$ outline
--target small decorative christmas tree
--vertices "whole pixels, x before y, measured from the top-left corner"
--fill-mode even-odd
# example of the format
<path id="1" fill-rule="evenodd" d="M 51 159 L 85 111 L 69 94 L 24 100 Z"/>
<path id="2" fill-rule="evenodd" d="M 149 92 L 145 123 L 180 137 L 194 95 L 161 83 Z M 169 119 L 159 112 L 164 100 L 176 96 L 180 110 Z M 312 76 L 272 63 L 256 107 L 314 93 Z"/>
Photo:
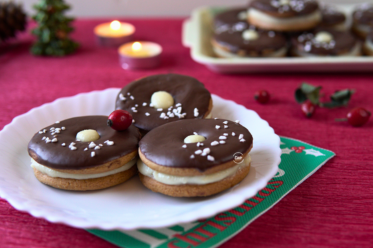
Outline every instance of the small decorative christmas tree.
<path id="1" fill-rule="evenodd" d="M 33 8 L 37 10 L 37 14 L 32 18 L 38 23 L 38 27 L 32 30 L 32 32 L 38 39 L 31 48 L 31 52 L 36 55 L 53 56 L 63 56 L 74 52 L 79 45 L 67 36 L 74 30 L 70 23 L 75 19 L 64 16 L 64 12 L 71 8 L 62 0 L 40 0 Z"/>

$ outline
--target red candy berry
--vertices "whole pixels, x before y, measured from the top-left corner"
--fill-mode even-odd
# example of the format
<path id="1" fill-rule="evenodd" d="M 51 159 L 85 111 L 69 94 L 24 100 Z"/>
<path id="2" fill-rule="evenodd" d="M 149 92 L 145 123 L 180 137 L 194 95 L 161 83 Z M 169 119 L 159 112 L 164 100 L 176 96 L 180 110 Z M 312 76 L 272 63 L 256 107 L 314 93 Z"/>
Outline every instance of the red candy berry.
<path id="1" fill-rule="evenodd" d="M 130 113 L 124 110 L 114 110 L 109 116 L 106 124 L 115 130 L 120 131 L 126 130 L 132 123 L 133 118 L 132 117 Z"/>
<path id="2" fill-rule="evenodd" d="M 347 120 L 350 125 L 358 127 L 359 126 L 361 126 L 368 122 L 369 119 L 371 115 L 371 113 L 367 110 L 363 108 L 359 107 L 350 111 L 347 115 Z"/>
<path id="3" fill-rule="evenodd" d="M 260 90 L 255 93 L 254 97 L 256 101 L 263 104 L 267 103 L 270 99 L 270 94 L 265 90 Z"/>
<path id="4" fill-rule="evenodd" d="M 316 109 L 316 107 L 313 103 L 309 101 L 305 101 L 303 104 L 302 102 L 301 109 L 304 115 L 308 118 L 310 118 L 314 113 Z"/>

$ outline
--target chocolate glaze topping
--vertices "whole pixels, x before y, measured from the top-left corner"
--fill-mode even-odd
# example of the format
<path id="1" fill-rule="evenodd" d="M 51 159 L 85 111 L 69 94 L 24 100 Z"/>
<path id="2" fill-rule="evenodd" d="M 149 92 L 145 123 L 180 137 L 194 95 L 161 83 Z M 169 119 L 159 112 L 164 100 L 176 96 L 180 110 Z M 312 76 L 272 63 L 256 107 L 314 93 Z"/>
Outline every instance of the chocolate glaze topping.
<path id="1" fill-rule="evenodd" d="M 146 77 L 130 83 L 120 91 L 116 100 L 116 109 L 122 109 L 130 112 L 135 121 L 134 125 L 142 130 L 149 131 L 161 125 L 182 119 L 202 119 L 209 109 L 209 105 L 211 98 L 210 92 L 205 88 L 203 84 L 196 79 L 191 77 L 177 74 L 160 74 Z M 152 94 L 158 91 L 165 91 L 171 94 L 174 99 L 174 104 L 173 109 L 169 110 L 165 109 L 159 112 L 156 108 L 149 106 Z M 168 117 L 167 112 L 173 113 L 174 109 L 181 107 L 180 113 L 186 115 L 182 118 L 180 118 L 175 115 L 174 117 Z M 126 97 L 126 100 L 121 100 L 121 94 Z M 195 117 L 195 109 L 198 108 L 198 115 Z M 167 118 L 161 118 L 160 115 L 167 116 Z M 142 105 L 146 102 L 146 106 Z M 177 106 L 179 103 L 182 106 Z M 150 114 L 147 117 L 146 113 Z"/>
<path id="2" fill-rule="evenodd" d="M 327 56 L 333 56 L 342 55 L 349 52 L 354 48 L 358 41 L 350 32 L 346 31 L 338 31 L 331 28 L 318 28 L 311 32 L 304 32 L 301 34 L 292 38 L 292 44 L 295 49 L 300 52 L 305 53 L 316 55 Z M 319 43 L 315 41 L 315 37 L 317 33 L 322 31 L 325 31 L 329 33 L 333 36 L 333 40 L 328 43 Z"/>
<path id="3" fill-rule="evenodd" d="M 366 3 L 364 4 L 358 5 L 356 9 L 353 13 L 353 19 L 355 23 L 365 25 L 371 25 L 373 28 L 373 4 Z"/>
<path id="4" fill-rule="evenodd" d="M 311 0 L 290 0 L 288 4 L 282 5 L 280 0 L 254 0 L 250 3 L 250 7 L 258 10 L 272 16 L 282 18 L 301 16 L 310 14 L 318 10 L 319 6 L 317 1 Z"/>
<path id="5" fill-rule="evenodd" d="M 56 169 L 83 169 L 101 165 L 126 155 L 136 150 L 140 136 L 138 129 L 133 124 L 126 130 L 118 132 L 106 125 L 108 116 L 83 116 L 64 120 L 58 123 L 45 127 L 46 133 L 36 133 L 28 144 L 28 152 L 37 162 L 48 167 Z M 100 136 L 99 140 L 93 141 L 101 149 L 89 148 L 88 147 L 91 142 L 84 142 L 76 141 L 76 137 L 77 133 L 86 129 L 93 129 L 97 131 Z M 54 137 L 51 133 L 51 127 L 58 128 L 66 127 L 56 133 Z M 50 139 L 57 138 L 57 142 L 52 142 L 46 143 L 46 139 L 42 140 L 43 136 Z M 76 149 L 72 150 L 69 146 L 74 141 Z M 115 142 L 111 145 L 108 145 L 107 140 Z M 91 157 L 91 152 L 95 152 L 95 156 Z M 37 157 L 32 156 L 32 153 L 36 153 Z M 84 151 L 85 147 L 89 150 Z M 65 146 L 61 145 L 65 142 Z"/>
<path id="6" fill-rule="evenodd" d="M 151 131 L 140 141 L 139 146 L 146 158 L 159 165 L 168 167 L 187 168 L 195 168 L 202 171 L 221 164 L 232 161 L 235 153 L 239 152 L 243 154 L 251 147 L 253 140 L 252 136 L 248 130 L 241 125 L 231 121 L 227 121 L 227 124 L 223 123 L 227 120 L 221 119 L 201 119 L 197 120 L 181 120 L 161 126 Z M 203 146 L 198 147 L 196 143 L 186 144 L 186 148 L 183 148 L 185 138 L 190 135 L 193 135 L 194 132 L 207 138 L 202 142 Z M 209 161 L 206 154 L 205 156 L 194 154 L 198 150 L 203 150 L 207 148 L 211 149 L 209 155 L 213 157 L 214 161 Z M 215 146 L 210 145 L 215 141 L 225 141 L 225 144 L 219 144 Z M 240 138 L 241 133 L 245 141 L 241 143 Z M 221 135 L 227 138 L 221 140 Z M 221 129 L 216 129 L 217 124 Z M 231 136 L 233 131 L 236 136 Z M 190 158 L 192 154 L 195 158 Z M 226 124 L 228 127 L 224 128 Z M 226 137 L 224 133 L 228 134 Z"/>
<path id="7" fill-rule="evenodd" d="M 346 17 L 345 14 L 334 7 L 329 5 L 323 5 L 321 9 L 322 16 L 322 20 L 320 24 L 319 25 L 324 27 L 328 27 L 336 25 L 342 24 L 346 21 Z"/>
<path id="8" fill-rule="evenodd" d="M 253 53 L 259 55 L 267 55 L 263 53 L 266 51 L 274 52 L 278 50 L 287 46 L 287 42 L 286 38 L 282 33 L 273 31 L 269 31 L 255 28 L 253 25 L 249 28 L 258 32 L 259 37 L 255 40 L 244 40 L 242 33 L 246 30 L 237 32 L 224 32 L 219 34 L 215 34 L 214 41 L 220 45 L 226 48 L 231 52 L 236 54 L 241 50 L 245 51 L 248 56 Z"/>
<path id="9" fill-rule="evenodd" d="M 243 8 L 239 8 L 227 10 L 218 14 L 214 17 L 214 22 L 215 32 L 217 33 L 221 33 L 229 30 L 234 31 L 241 31 L 248 28 L 250 26 L 247 22 L 247 7 Z"/>

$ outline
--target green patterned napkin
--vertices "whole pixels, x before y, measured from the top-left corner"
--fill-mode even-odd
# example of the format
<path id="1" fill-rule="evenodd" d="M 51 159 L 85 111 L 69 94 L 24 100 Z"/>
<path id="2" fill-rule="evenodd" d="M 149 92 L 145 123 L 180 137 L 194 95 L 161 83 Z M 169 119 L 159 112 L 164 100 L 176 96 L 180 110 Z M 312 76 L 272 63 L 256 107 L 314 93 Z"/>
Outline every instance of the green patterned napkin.
<path id="1" fill-rule="evenodd" d="M 118 231 L 87 230 L 90 232 L 108 241 L 121 247 L 131 248 L 148 247 L 215 247 L 227 240 L 244 228 L 261 215 L 267 211 L 292 190 L 315 172 L 324 164 L 335 155 L 333 152 L 313 146 L 303 142 L 289 138 L 281 137 L 282 160 L 279 166 L 278 173 L 270 180 L 265 188 L 258 192 L 256 196 L 246 200 L 243 204 L 235 208 L 207 219 L 160 229 L 142 229 L 122 232 Z"/>

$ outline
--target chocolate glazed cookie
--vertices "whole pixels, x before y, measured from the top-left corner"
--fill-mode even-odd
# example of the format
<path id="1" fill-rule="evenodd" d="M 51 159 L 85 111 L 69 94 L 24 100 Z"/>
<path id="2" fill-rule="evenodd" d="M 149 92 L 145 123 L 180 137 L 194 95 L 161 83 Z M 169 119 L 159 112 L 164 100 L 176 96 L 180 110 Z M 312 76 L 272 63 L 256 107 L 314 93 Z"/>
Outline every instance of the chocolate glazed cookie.
<path id="1" fill-rule="evenodd" d="M 38 180 L 53 187 L 68 190 L 95 190 L 110 187 L 126 181 L 136 173 L 135 159 L 137 156 L 137 147 L 140 136 L 138 129 L 132 125 L 126 130 L 119 132 L 114 130 L 107 126 L 107 116 L 84 116 L 67 119 L 44 128 L 34 135 L 28 146 L 28 151 L 32 161 L 31 165 Z"/>
<path id="2" fill-rule="evenodd" d="M 365 4 L 358 5 L 353 13 L 353 20 L 352 31 L 359 37 L 363 39 L 365 39 L 370 32 L 373 28 L 373 4 L 369 3 L 363 3 Z"/>
<path id="3" fill-rule="evenodd" d="M 130 83 L 121 90 L 117 96 L 115 108 L 125 110 L 131 113 L 133 117 L 135 126 L 145 133 L 161 125 L 183 119 L 197 119 L 208 118 L 212 109 L 212 100 L 210 92 L 205 88 L 203 84 L 196 79 L 191 77 L 177 74 L 160 74 L 146 77 Z"/>
<path id="4" fill-rule="evenodd" d="M 325 4 L 321 6 L 322 20 L 319 26 L 321 27 L 332 28 L 342 31 L 343 31 L 347 30 L 346 19 L 346 15 L 335 7 L 331 5 L 325 5 Z"/>
<path id="5" fill-rule="evenodd" d="M 305 32 L 299 35 L 292 38 L 292 54 L 295 56 L 307 57 L 310 56 L 357 56 L 361 55 L 361 44 L 353 35 L 346 31 L 340 31 L 330 28 L 319 28 L 311 32 Z"/>
<path id="6" fill-rule="evenodd" d="M 317 1 L 311 0 L 254 0 L 249 4 L 248 17 L 248 22 L 260 28 L 279 31 L 301 31 L 313 28 L 321 21 L 321 15 Z"/>
<path id="7" fill-rule="evenodd" d="M 214 29 L 217 34 L 228 31 L 229 32 L 242 31 L 248 28 L 250 26 L 247 22 L 247 7 L 243 8 L 236 8 L 227 10 L 222 12 L 218 14 L 214 17 Z"/>
<path id="8" fill-rule="evenodd" d="M 249 171 L 251 159 L 248 154 L 252 147 L 253 139 L 249 131 L 241 125 L 235 122 L 219 119 L 202 119 L 200 120 L 184 120 L 178 121 L 161 126 L 151 131 L 140 141 L 139 148 L 140 161 L 138 159 L 138 168 L 140 172 L 140 178 L 144 185 L 153 191 L 176 197 L 183 197 L 206 196 L 218 193 L 235 185 L 245 178 Z"/>
<path id="9" fill-rule="evenodd" d="M 368 35 L 364 44 L 364 54 L 369 56 L 373 56 L 373 28 L 372 30 L 369 35 Z"/>

